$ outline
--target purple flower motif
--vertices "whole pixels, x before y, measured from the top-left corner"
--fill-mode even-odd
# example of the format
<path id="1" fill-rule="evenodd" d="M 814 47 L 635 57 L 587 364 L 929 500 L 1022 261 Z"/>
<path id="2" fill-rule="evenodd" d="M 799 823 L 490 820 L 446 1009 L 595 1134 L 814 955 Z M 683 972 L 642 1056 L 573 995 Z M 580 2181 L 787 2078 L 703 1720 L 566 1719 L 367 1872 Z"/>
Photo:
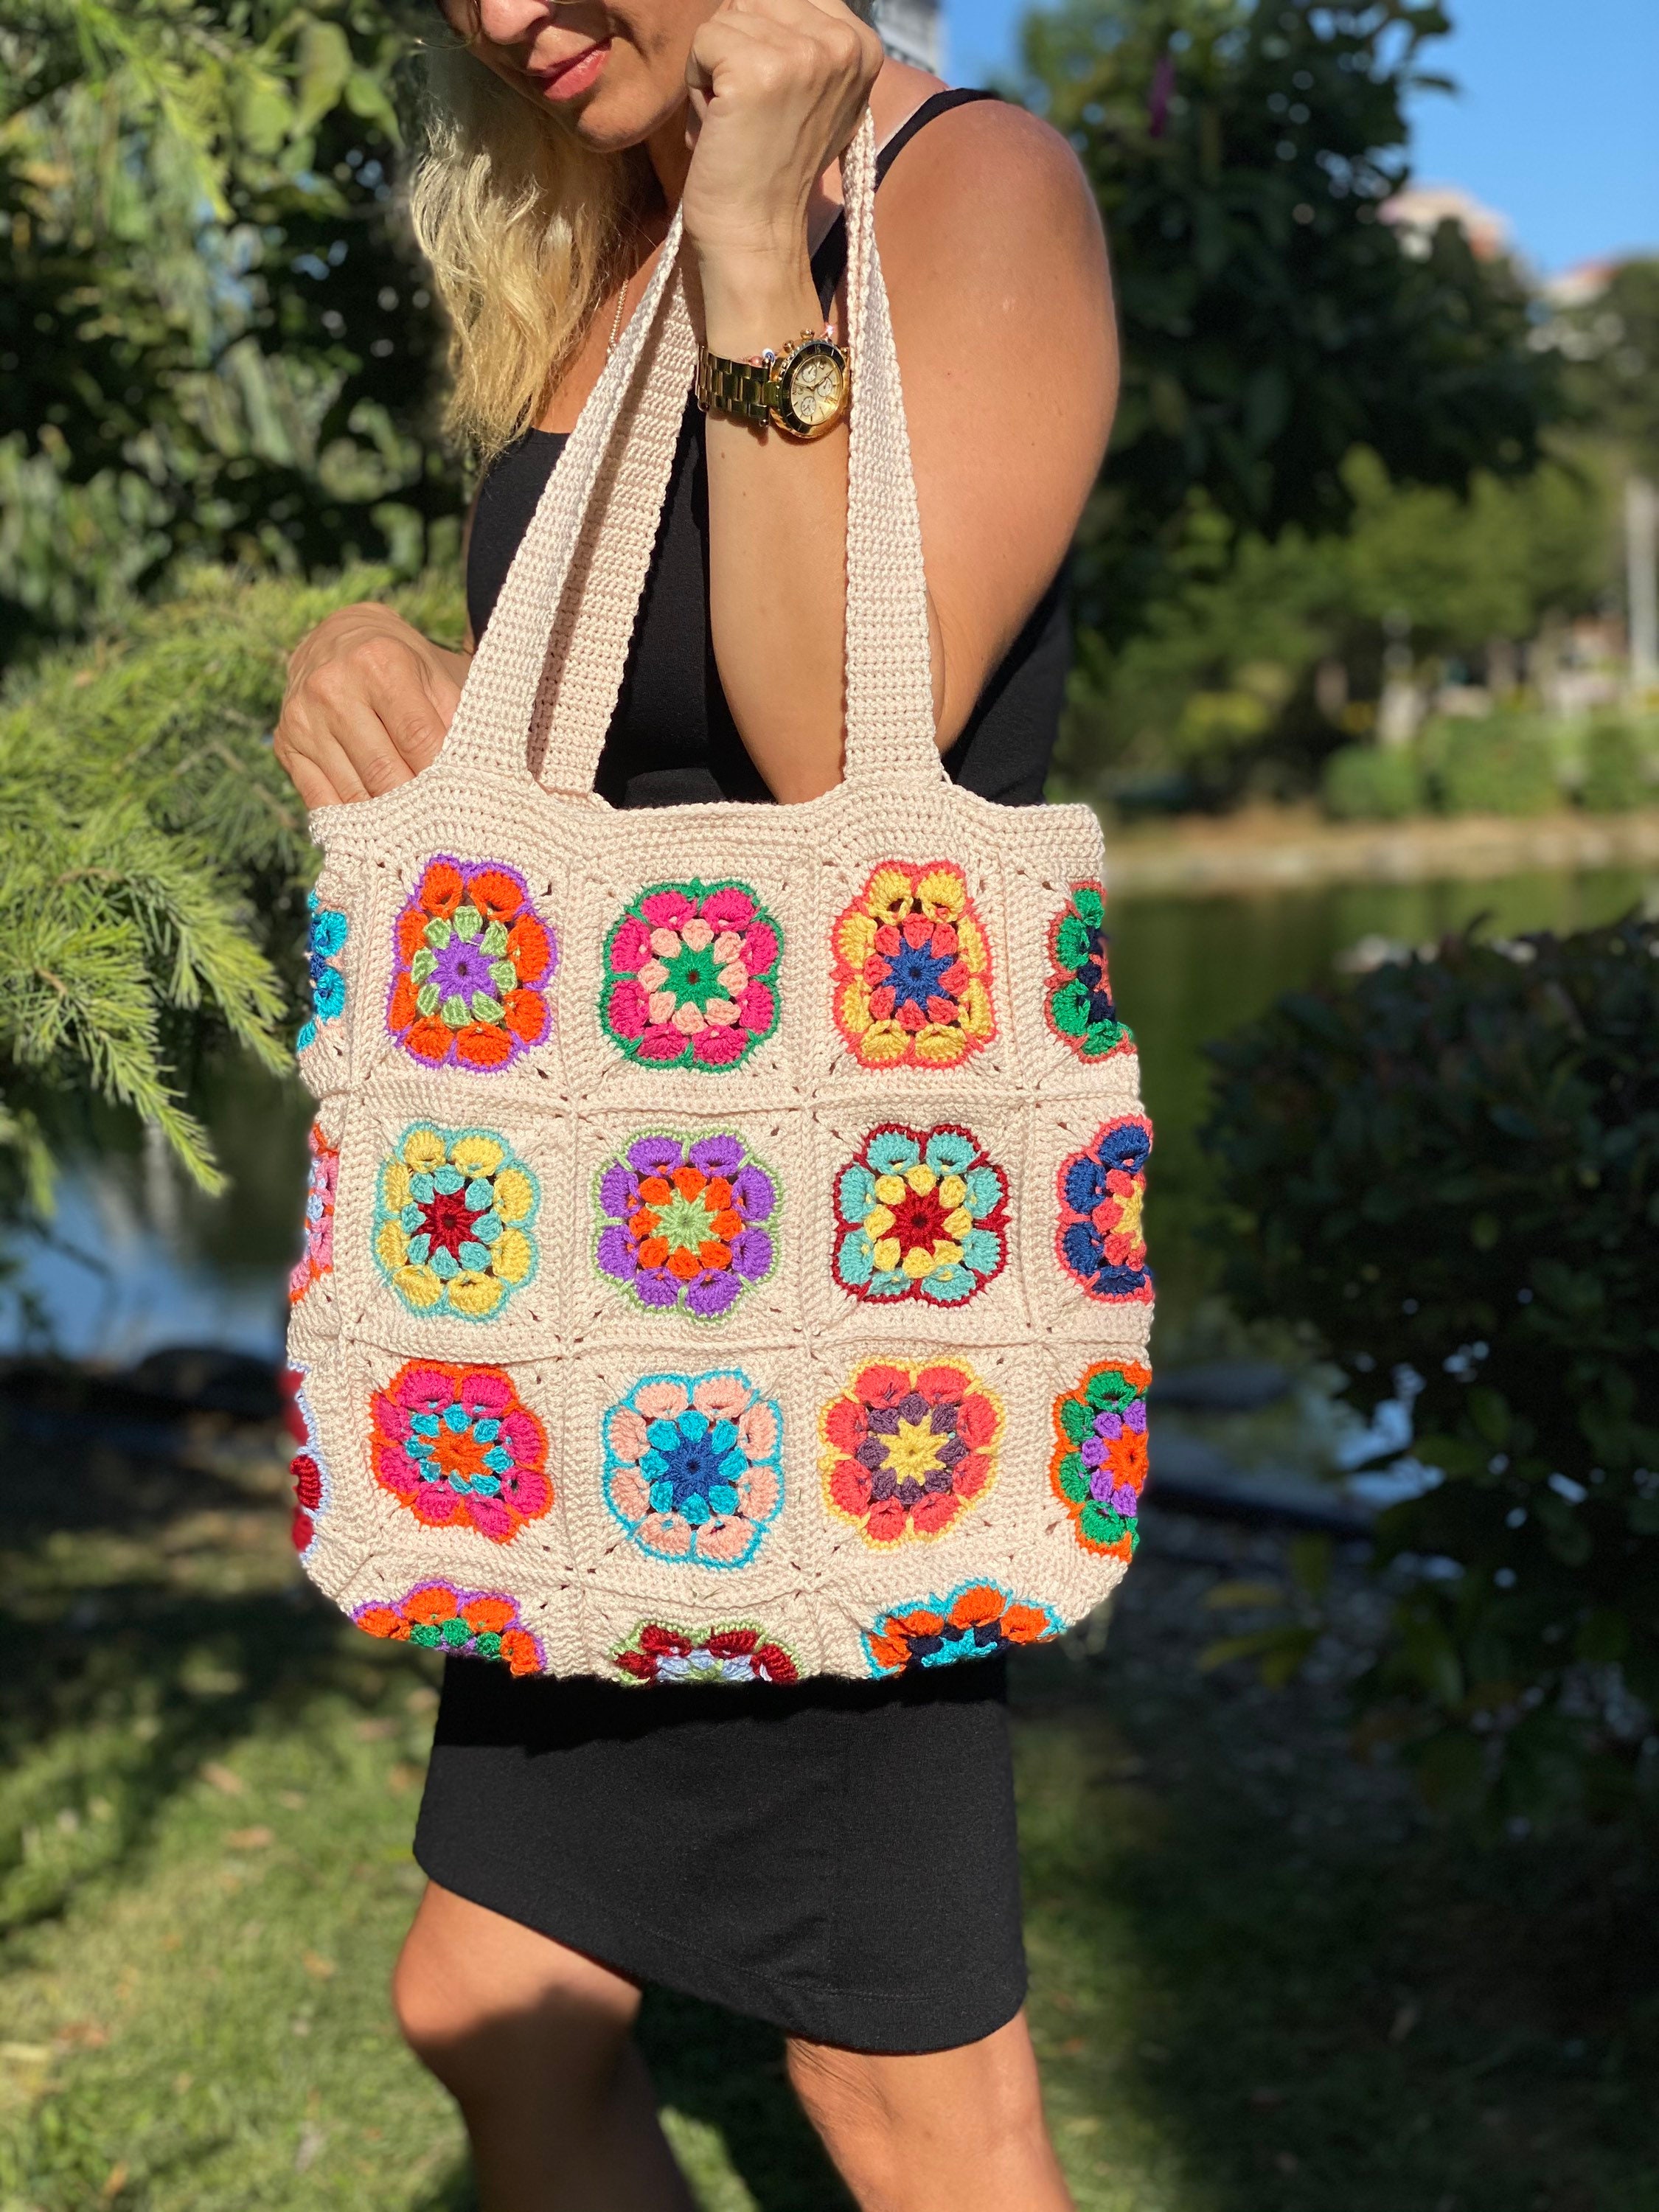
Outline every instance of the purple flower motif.
<path id="1" fill-rule="evenodd" d="M 769 1274 L 776 1255 L 771 1224 L 779 1203 L 774 1179 L 761 1162 L 749 1155 L 743 1139 L 728 1132 L 715 1132 L 689 1140 L 653 1132 L 638 1138 L 602 1170 L 596 1183 L 598 1267 L 649 1310 L 682 1309 L 697 1318 L 714 1319 L 730 1310 L 745 1289 Z"/>

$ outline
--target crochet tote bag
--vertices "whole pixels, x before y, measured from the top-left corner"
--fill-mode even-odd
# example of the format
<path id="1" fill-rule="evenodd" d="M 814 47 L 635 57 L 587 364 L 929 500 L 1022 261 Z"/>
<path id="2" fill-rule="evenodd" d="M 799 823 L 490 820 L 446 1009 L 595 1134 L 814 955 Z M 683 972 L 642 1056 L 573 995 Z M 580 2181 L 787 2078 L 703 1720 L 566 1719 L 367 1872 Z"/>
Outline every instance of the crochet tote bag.
<path id="1" fill-rule="evenodd" d="M 845 159 L 851 363 L 845 782 L 811 803 L 613 810 L 592 791 L 656 532 L 695 356 L 673 231 L 651 285 L 563 452 L 481 641 L 441 756 L 403 787 L 311 817 L 325 859 L 312 906 L 313 1013 L 299 1056 L 318 1103 L 306 1249 L 291 1285 L 297 1545 L 314 1580 L 369 1632 L 542 1672 L 638 1681 L 889 1675 L 1052 1638 L 1109 1592 L 1135 1548 L 1152 1295 L 1139 1220 L 1150 1132 L 1106 975 L 1100 830 L 1084 806 L 1010 810 L 950 784 L 935 749 L 921 544 L 898 376 L 872 229 L 873 137 L 867 117 Z"/>

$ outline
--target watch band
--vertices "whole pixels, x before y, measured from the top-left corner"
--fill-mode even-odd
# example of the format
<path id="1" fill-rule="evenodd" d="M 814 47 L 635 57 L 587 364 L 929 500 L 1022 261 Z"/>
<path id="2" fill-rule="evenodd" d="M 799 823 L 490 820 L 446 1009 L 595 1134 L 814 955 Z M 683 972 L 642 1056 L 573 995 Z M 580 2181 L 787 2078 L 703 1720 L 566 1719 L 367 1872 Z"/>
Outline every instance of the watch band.
<path id="1" fill-rule="evenodd" d="M 705 344 L 699 350 L 695 394 L 704 412 L 717 411 L 760 428 L 775 427 L 794 438 L 805 434 L 789 422 L 786 401 L 786 380 L 793 362 L 805 347 L 836 343 L 831 325 L 805 331 L 779 350 L 769 349 L 745 361 L 719 356 Z"/>
<path id="2" fill-rule="evenodd" d="M 715 355 L 705 345 L 700 349 L 696 391 L 698 404 L 705 412 L 714 410 L 763 427 L 769 425 L 780 393 L 778 379 L 774 373 L 775 364 L 763 356 L 760 362 L 740 361 Z"/>

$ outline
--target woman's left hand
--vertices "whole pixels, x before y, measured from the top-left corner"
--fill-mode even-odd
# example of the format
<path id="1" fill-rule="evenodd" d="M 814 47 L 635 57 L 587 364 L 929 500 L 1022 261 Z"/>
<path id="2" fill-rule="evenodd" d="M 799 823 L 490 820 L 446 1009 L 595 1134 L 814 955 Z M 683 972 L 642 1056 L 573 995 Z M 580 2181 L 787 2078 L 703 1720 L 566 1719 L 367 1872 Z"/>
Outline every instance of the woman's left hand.
<path id="1" fill-rule="evenodd" d="M 687 65 L 692 155 L 682 199 L 686 235 L 696 257 L 707 303 L 739 307 L 746 295 L 764 296 L 782 276 L 796 279 L 805 270 L 806 213 L 817 179 L 848 143 L 883 62 L 878 34 L 837 0 L 725 0 L 695 33 Z"/>

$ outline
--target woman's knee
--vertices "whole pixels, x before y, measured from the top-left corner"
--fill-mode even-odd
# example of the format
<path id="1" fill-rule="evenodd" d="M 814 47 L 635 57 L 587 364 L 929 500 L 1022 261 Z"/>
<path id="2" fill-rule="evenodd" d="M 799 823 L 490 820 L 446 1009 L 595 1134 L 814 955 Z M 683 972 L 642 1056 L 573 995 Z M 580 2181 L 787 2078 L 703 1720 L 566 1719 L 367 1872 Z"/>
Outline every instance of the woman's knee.
<path id="1" fill-rule="evenodd" d="M 392 1996 L 398 2027 L 413 2052 L 464 2102 L 528 2072 L 544 2076 L 556 2069 L 567 2087 L 600 2088 L 613 2076 L 638 2008 L 639 1991 L 606 1968 L 520 1924 L 432 1885 L 422 1899 L 393 1972 Z"/>
<path id="2" fill-rule="evenodd" d="M 1068 2203 L 1049 2145 L 1034 2058 L 1023 2016 L 981 2042 L 943 2052 L 903 2056 L 864 2054 L 793 2039 L 788 2047 L 788 2070 L 796 2094 L 861 2205 L 872 2212 L 951 2203 L 958 2209 L 1018 2202 L 1034 2209 Z"/>

